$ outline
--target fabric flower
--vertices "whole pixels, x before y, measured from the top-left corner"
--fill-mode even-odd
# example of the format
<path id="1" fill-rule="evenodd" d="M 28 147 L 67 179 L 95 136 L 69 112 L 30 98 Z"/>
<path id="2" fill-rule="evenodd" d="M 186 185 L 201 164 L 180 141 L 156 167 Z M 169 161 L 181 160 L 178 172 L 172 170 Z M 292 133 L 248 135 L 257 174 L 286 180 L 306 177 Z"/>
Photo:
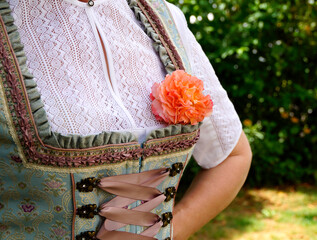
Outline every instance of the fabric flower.
<path id="1" fill-rule="evenodd" d="M 202 93 L 204 89 L 202 80 L 189 74 L 182 70 L 178 70 L 169 75 L 166 76 L 165 80 L 160 83 L 155 83 L 152 87 L 152 92 L 150 96 L 152 103 L 152 111 L 157 120 L 162 120 L 169 124 L 190 124 L 195 125 L 199 122 L 203 121 L 204 118 L 212 113 L 213 103 L 209 95 L 205 95 Z"/>

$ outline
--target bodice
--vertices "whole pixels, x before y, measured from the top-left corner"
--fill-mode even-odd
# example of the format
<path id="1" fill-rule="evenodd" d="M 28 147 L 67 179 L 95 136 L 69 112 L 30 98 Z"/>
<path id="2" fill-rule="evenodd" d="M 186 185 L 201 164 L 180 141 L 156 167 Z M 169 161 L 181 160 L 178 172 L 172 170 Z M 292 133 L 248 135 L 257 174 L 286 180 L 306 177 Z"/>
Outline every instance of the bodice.
<path id="1" fill-rule="evenodd" d="M 0 217 L 1 239 L 94 239 L 96 229 L 104 229 L 101 233 L 103 239 L 127 239 L 123 235 L 131 239 L 163 239 L 172 237 L 171 223 L 175 191 L 184 168 L 190 158 L 199 135 L 199 125 L 193 126 L 173 125 L 152 131 L 141 145 L 134 134 L 129 132 L 124 133 L 107 131 L 96 135 L 85 136 L 75 135 L 64 135 L 53 131 L 47 119 L 46 112 L 32 75 L 28 71 L 22 45 L 8 5 L 5 1 L 0 1 L 1 22 L 0 26 L 0 129 L 1 133 L 0 144 Z M 152 1 L 140 1 L 130 1 L 130 7 L 139 17 L 153 40 L 167 71 L 186 68 L 186 58 L 181 43 L 177 37 L 177 30 L 170 18 L 166 16 L 160 20 L 161 14 L 153 12 Z M 154 9 L 167 13 L 166 7 L 163 1 L 153 1 L 158 4 Z M 163 24 L 170 24 L 168 35 Z M 139 220 L 136 216 L 145 216 Z"/>

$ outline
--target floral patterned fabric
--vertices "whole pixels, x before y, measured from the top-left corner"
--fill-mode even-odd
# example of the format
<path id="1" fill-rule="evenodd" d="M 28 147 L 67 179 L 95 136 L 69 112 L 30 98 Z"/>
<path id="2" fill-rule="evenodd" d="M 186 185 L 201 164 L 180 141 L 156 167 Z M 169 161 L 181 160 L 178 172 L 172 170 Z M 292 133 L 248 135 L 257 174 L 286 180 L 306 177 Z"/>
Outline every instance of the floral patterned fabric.
<path id="1" fill-rule="evenodd" d="M 52 239 L 71 239 L 72 206 L 71 193 L 71 183 L 69 174 L 53 173 L 32 169 L 28 169 L 23 166 L 22 160 L 18 157 L 16 147 L 9 131 L 3 109 L 3 103 L 1 100 L 0 107 L 0 239 L 35 239 L 39 240 Z"/>
<path id="2" fill-rule="evenodd" d="M 0 239 L 69 239 L 85 231 L 95 231 L 100 226 L 102 219 L 97 215 L 91 219 L 84 219 L 74 215 L 74 209 L 87 204 L 95 204 L 99 206 L 103 203 L 113 198 L 114 196 L 99 189 L 95 189 L 90 193 L 80 192 L 75 188 L 75 183 L 79 182 L 83 179 L 90 177 L 95 177 L 99 178 L 122 174 L 136 173 L 164 167 L 170 167 L 175 163 L 182 163 L 186 164 L 192 154 L 193 148 L 185 148 L 171 154 L 153 155 L 144 158 L 140 165 L 139 161 L 128 161 L 118 164 L 112 164 L 103 170 L 72 174 L 38 170 L 24 167 L 22 161 L 16 153 L 15 145 L 9 133 L 5 118 L 3 112 L 3 108 L 0 104 L 0 131 L 1 135 L 0 154 Z M 161 192 L 170 187 L 177 187 L 181 174 L 172 177 L 168 177 L 158 188 Z M 159 215 L 166 212 L 172 212 L 174 200 L 168 202 L 164 202 L 154 209 L 152 212 Z M 169 137 L 149 140 L 145 145 L 145 149 L 148 145 L 161 146 L 163 144 L 170 143 Z M 166 227 L 162 228 L 156 236 L 157 239 L 164 239 L 171 236 L 170 225 Z M 120 230 L 140 234 L 144 229 L 143 227 L 128 225 Z M 133 208 L 143 203 L 138 201 L 128 206 L 128 208 Z M 188 133 L 184 135 L 189 138 L 192 133 Z M 74 230 L 72 233 L 72 226 L 74 223 Z"/>
<path id="3" fill-rule="evenodd" d="M 9 240 L 20 239 L 30 239 L 41 240 L 50 239 L 63 240 L 74 239 L 78 235 L 86 231 L 96 231 L 102 222 L 102 218 L 97 215 L 90 219 L 85 219 L 76 215 L 76 209 L 87 204 L 95 204 L 99 206 L 115 196 L 96 188 L 91 192 L 80 192 L 75 185 L 82 180 L 89 177 L 101 178 L 109 176 L 136 173 L 166 167 L 170 167 L 175 163 L 181 163 L 186 165 L 192 153 L 194 144 L 197 142 L 199 134 L 198 125 L 194 127 L 172 126 L 154 131 L 142 146 L 136 143 L 134 137 L 130 134 L 103 133 L 99 138 L 95 136 L 88 138 L 61 136 L 51 133 L 46 121 L 43 126 L 36 120 L 45 119 L 45 112 L 41 111 L 41 103 L 33 104 L 30 108 L 30 95 L 33 100 L 40 99 L 31 77 L 27 72 L 23 50 L 6 1 L 0 0 L 1 25 L 0 32 L 0 143 L 0 239 Z M 167 177 L 158 187 L 161 192 L 170 187 L 177 187 L 182 171 L 174 176 Z M 173 210 L 174 199 L 159 205 L 153 212 L 159 215 Z M 156 239 L 164 239 L 171 236 L 170 223 L 156 235 Z M 144 229 L 141 227 L 128 225 L 119 230 L 140 234 Z M 143 203 L 137 201 L 126 208 L 133 208 Z M 156 3 L 159 11 L 163 1 L 148 1 Z M 41 136 L 49 137 L 51 141 L 43 142 Z M 60 147 L 61 140 L 69 147 Z M 58 143 L 54 146 L 48 145 L 54 141 Z M 181 64 L 180 59 L 176 57 L 175 61 Z M 165 35 L 162 40 L 168 40 Z M 151 20 L 155 20 L 152 13 Z M 103 139 L 107 144 L 103 145 Z"/>

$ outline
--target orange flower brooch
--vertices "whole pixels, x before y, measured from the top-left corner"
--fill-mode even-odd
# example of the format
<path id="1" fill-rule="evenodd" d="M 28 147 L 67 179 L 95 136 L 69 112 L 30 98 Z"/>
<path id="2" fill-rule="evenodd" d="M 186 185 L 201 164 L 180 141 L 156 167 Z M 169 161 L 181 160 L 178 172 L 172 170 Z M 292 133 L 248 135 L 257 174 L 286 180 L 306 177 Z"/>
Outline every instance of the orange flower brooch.
<path id="1" fill-rule="evenodd" d="M 178 70 L 167 76 L 161 83 L 154 83 L 150 97 L 152 101 L 152 111 L 157 120 L 162 120 L 169 124 L 188 124 L 195 125 L 203 120 L 207 116 L 211 115 L 213 107 L 213 103 L 209 94 L 205 96 L 202 92 L 204 91 L 203 81 L 189 74 L 182 70 Z"/>

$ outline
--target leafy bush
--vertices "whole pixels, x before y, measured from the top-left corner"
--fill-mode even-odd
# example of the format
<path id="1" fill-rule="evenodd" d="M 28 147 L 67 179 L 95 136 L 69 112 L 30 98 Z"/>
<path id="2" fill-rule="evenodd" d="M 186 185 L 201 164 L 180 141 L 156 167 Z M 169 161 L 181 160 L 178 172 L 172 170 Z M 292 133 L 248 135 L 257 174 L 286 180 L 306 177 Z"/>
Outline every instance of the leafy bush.
<path id="1" fill-rule="evenodd" d="M 220 80 L 233 102 L 239 114 L 252 147 L 254 156 L 248 183 L 254 185 L 296 183 L 302 181 L 312 181 L 316 180 L 317 174 L 316 122 L 317 90 L 317 2 L 313 0 L 270 1 L 253 0 L 169 0 L 181 8 L 188 20 L 189 26 L 202 46 L 214 67 Z"/>

